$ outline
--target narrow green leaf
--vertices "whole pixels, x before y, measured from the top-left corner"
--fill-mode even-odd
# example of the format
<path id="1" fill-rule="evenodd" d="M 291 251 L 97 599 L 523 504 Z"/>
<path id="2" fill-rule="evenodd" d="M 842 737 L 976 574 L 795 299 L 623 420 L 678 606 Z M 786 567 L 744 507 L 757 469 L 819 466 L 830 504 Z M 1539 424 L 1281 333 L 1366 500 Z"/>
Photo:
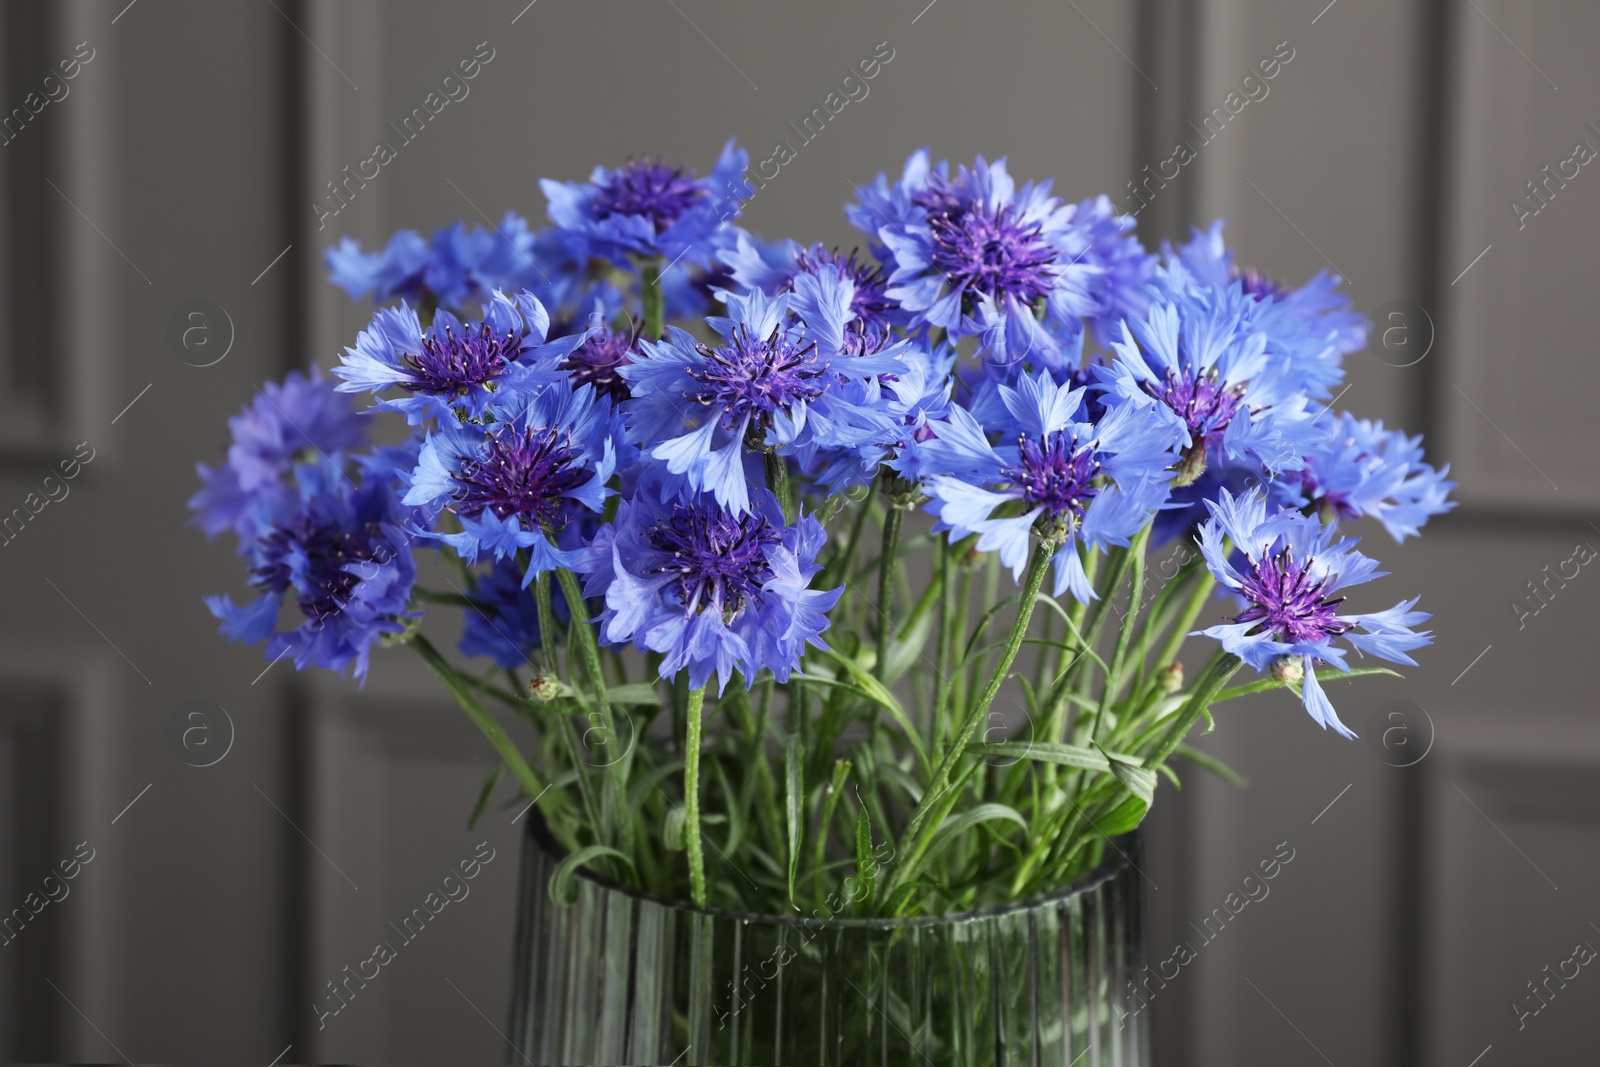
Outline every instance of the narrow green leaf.
<path id="1" fill-rule="evenodd" d="M 790 905 L 798 910 L 795 900 L 795 887 L 801 853 L 803 790 L 802 757 L 798 735 L 792 735 L 787 739 L 785 754 L 786 773 L 787 855 L 787 888 Z"/>
<path id="2" fill-rule="evenodd" d="M 1149 803 L 1137 796 L 1127 796 L 1112 810 L 1094 823 L 1095 830 L 1107 837 L 1114 837 L 1132 830 L 1139 826 L 1149 808 Z"/>
<path id="3" fill-rule="evenodd" d="M 974 743 L 969 749 L 975 754 L 1032 760 L 1100 772 L 1111 770 L 1113 762 L 1137 768 L 1141 766 L 1141 761 L 1136 757 L 1122 753 L 1108 752 L 1098 747 L 1092 749 L 1064 743 L 1032 741 L 1028 742 L 1009 741 L 999 742 Z"/>
<path id="4" fill-rule="evenodd" d="M 931 612 L 924 611 L 914 620 L 909 628 L 891 639 L 883 671 L 883 680 L 886 685 L 892 685 L 917 663 L 927 661 L 923 650 L 936 619 Z"/>
<path id="5" fill-rule="evenodd" d="M 978 805 L 947 820 L 934 832 L 918 866 L 920 868 L 952 842 L 971 829 L 984 823 L 1002 820 L 1013 822 L 1025 832 L 1029 826 L 1023 816 L 1010 806 L 997 803 L 986 803 Z"/>
<path id="6" fill-rule="evenodd" d="M 1117 759 L 1110 759 L 1110 768 L 1113 775 L 1135 796 L 1143 800 L 1147 808 L 1153 801 L 1154 794 L 1159 780 L 1156 772 L 1133 763 Z"/>
<path id="7" fill-rule="evenodd" d="M 879 680 L 853 660 L 827 647 L 815 650 L 835 662 L 845 670 L 856 684 L 854 688 L 868 699 L 885 708 L 901 728 L 917 756 L 919 763 L 926 767 L 930 766 L 920 732 L 895 697 Z"/>
<path id="8" fill-rule="evenodd" d="M 502 762 L 496 765 L 486 778 L 471 812 L 467 826 L 468 830 L 473 829 L 485 810 L 494 791 L 503 776 L 506 765 Z"/>
<path id="9" fill-rule="evenodd" d="M 988 625 L 1007 605 L 1018 599 L 1019 594 L 1011 594 L 998 602 L 986 611 L 975 627 L 962 654 L 961 663 L 972 657 L 973 646 Z"/>
<path id="10" fill-rule="evenodd" d="M 493 746 L 502 759 L 513 771 L 529 797 L 535 799 L 543 795 L 545 788 L 538 775 L 526 761 L 502 725 L 486 711 L 474 695 L 464 676 L 444 658 L 425 636 L 417 634 L 410 643 Z"/>
<path id="11" fill-rule="evenodd" d="M 682 808 L 675 805 L 668 808 L 663 819 L 663 845 L 669 851 L 680 852 L 686 849 L 685 833 L 686 821 L 685 813 Z"/>
<path id="12" fill-rule="evenodd" d="M 859 811 L 856 826 L 855 840 L 858 886 L 857 902 L 865 908 L 870 908 L 874 895 L 876 872 L 876 860 L 873 853 L 871 821 L 866 805 L 862 803 L 858 792 L 857 796 Z"/>
<path id="13" fill-rule="evenodd" d="M 1182 757 L 1211 772 L 1232 786 L 1242 788 L 1247 784 L 1247 780 L 1214 756 L 1191 746 L 1180 744 L 1174 752 L 1176 756 Z"/>
<path id="14" fill-rule="evenodd" d="M 562 860 L 550 877 L 548 887 L 550 895 L 555 901 L 568 906 L 576 902 L 577 896 L 575 877 L 577 871 L 591 860 L 604 856 L 609 856 L 623 862 L 632 873 L 633 869 L 632 861 L 620 851 L 603 845 L 593 844 L 575 851 Z"/>
<path id="15" fill-rule="evenodd" d="M 654 683 L 632 683 L 608 688 L 606 695 L 610 703 L 617 705 L 654 705 L 660 703 L 661 698 Z"/>
<path id="16" fill-rule="evenodd" d="M 727 776 L 721 759 L 711 761 L 715 772 L 716 780 L 723 794 L 723 802 L 728 815 L 729 833 L 722 850 L 729 856 L 736 855 L 743 840 L 746 831 L 745 812 L 744 807 Z"/>

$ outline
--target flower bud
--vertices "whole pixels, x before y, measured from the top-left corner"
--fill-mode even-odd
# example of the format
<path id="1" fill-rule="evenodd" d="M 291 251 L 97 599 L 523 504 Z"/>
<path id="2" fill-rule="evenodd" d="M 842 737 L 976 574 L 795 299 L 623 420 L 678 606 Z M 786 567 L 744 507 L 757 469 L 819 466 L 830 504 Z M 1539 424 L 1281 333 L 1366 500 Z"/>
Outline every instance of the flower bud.
<path id="1" fill-rule="evenodd" d="M 1168 694 L 1176 692 L 1182 688 L 1184 683 L 1184 669 L 1182 663 L 1178 661 L 1173 661 L 1158 671 L 1158 688 L 1161 693 Z"/>
<path id="2" fill-rule="evenodd" d="M 541 703 L 547 703 L 573 695 L 573 690 L 550 673 L 538 673 L 529 681 L 529 694 L 532 700 Z"/>
<path id="3" fill-rule="evenodd" d="M 1291 656 L 1280 656 L 1271 663 L 1269 670 L 1271 677 L 1280 682 L 1290 686 L 1298 685 L 1303 679 L 1305 671 L 1302 658 Z"/>

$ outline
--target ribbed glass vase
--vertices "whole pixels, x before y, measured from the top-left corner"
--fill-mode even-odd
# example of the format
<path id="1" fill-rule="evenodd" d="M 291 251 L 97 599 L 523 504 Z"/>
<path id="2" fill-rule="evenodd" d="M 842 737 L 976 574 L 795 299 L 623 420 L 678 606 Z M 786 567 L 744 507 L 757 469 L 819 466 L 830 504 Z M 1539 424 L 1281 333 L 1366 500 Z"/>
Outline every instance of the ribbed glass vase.
<path id="1" fill-rule="evenodd" d="M 524 841 L 510 1034 L 515 1063 L 546 1065 L 853 1065 L 965 1067 L 1139 1067 L 1150 1062 L 1143 1013 L 1129 1013 L 1127 988 L 1142 964 L 1137 835 L 1118 840 L 1100 869 L 1060 891 L 1006 908 L 910 920 L 831 919 L 743 914 L 673 902 L 580 875 L 575 903 L 566 906 L 549 898 L 547 884 L 560 856 L 536 823 Z"/>

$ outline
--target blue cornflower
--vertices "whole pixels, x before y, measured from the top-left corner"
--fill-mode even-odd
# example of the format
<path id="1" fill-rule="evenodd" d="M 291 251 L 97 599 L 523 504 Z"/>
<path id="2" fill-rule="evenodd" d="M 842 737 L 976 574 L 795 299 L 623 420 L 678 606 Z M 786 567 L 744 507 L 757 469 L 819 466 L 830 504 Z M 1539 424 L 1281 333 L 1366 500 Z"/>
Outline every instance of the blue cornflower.
<path id="1" fill-rule="evenodd" d="M 630 365 L 638 354 L 639 322 L 630 317 L 627 329 L 619 330 L 610 327 L 598 302 L 595 313 L 591 316 L 592 326 L 583 335 L 580 343 L 570 351 L 559 365 L 576 386 L 591 385 L 596 391 L 618 405 L 631 396 L 629 385 L 621 373 L 621 368 Z"/>
<path id="2" fill-rule="evenodd" d="M 728 267 L 731 280 L 744 291 L 759 289 L 771 296 L 793 291 L 798 275 L 816 276 L 832 268 L 842 272 L 855 285 L 849 310 L 854 314 L 848 326 L 854 347 L 862 351 L 882 349 L 892 327 L 905 325 L 909 318 L 887 294 L 888 283 L 881 267 L 860 257 L 858 249 L 847 255 L 818 243 L 806 248 L 791 240 L 777 245 L 760 244 L 745 231 L 735 228 L 731 247 L 719 252 L 719 259 Z"/>
<path id="3" fill-rule="evenodd" d="M 958 356 L 953 346 L 942 342 L 933 353 L 915 346 L 904 349 L 900 357 L 905 368 L 894 374 L 842 386 L 847 396 L 858 395 L 863 403 L 869 397 L 882 396 L 887 423 L 882 433 L 854 450 L 836 450 L 823 454 L 823 462 L 807 471 L 819 486 L 831 494 L 870 483 L 885 465 L 905 481 L 918 482 L 923 478 L 922 451 L 915 446 L 934 437 L 934 422 L 948 418 L 952 412 L 953 372 Z"/>
<path id="4" fill-rule="evenodd" d="M 354 662 L 355 677 L 365 679 L 371 646 L 385 635 L 404 632 L 416 570 L 404 525 L 408 518 L 390 486 L 378 480 L 356 487 L 335 464 L 321 459 L 296 466 L 296 492 L 255 497 L 252 504 L 256 534 L 247 549 L 252 561 L 251 582 L 262 594 L 250 604 L 238 607 L 227 594 L 204 598 L 226 637 L 251 643 L 267 640 L 266 656 L 273 660 L 292 654 L 298 670 L 314 665 L 337 671 Z M 290 596 L 305 621 L 289 631 L 274 632 L 284 599 Z"/>
<path id="5" fill-rule="evenodd" d="M 497 290 L 517 291 L 531 284 L 530 275 L 538 274 L 534 235 L 526 220 L 509 211 L 493 232 L 476 227 L 469 230 L 460 221 L 435 232 L 431 242 L 412 230 L 396 232 L 381 252 L 364 253 L 356 240 L 346 237 L 324 253 L 331 281 L 345 289 L 353 301 L 371 292 L 376 303 L 402 298 L 418 304 L 456 309 L 473 299 L 484 299 Z"/>
<path id="6" fill-rule="evenodd" d="M 845 387 L 868 378 L 902 372 L 903 341 L 870 355 L 855 354 L 848 340 L 854 284 L 836 264 L 817 273 L 797 276 L 794 291 L 771 299 L 759 289 L 745 295 L 723 294 L 730 315 L 707 320 L 724 340 L 713 347 L 674 327 L 661 343 L 639 340 L 640 355 L 618 371 L 630 384 L 634 398 L 625 405 L 632 439 L 642 444 L 656 442 L 649 455 L 665 463 L 671 476 L 664 490 L 676 493 L 680 483 L 695 491 L 711 491 L 721 504 L 741 513 L 749 509 L 749 490 L 743 468 L 744 449 L 781 451 L 809 466 L 828 450 L 853 449 L 884 435 L 888 430 L 887 401 L 880 390 L 851 395 Z"/>
<path id="7" fill-rule="evenodd" d="M 522 583 L 548 571 L 573 565 L 575 549 L 559 547 L 551 540 L 586 510 L 598 513 L 614 492 L 605 485 L 619 466 L 632 462 L 634 450 L 624 442 L 622 421 L 608 400 L 598 397 L 591 386 L 575 387 L 563 376 L 531 394 L 520 408 L 498 407 L 485 411 L 496 422 L 460 424 L 452 420 L 428 434 L 403 502 L 434 516 L 448 510 L 460 524 L 461 532 L 427 532 L 422 535 L 445 542 L 470 564 L 483 552 L 500 559 L 528 549 L 530 562 Z"/>
<path id="8" fill-rule="evenodd" d="M 513 298 L 495 291 L 484 306 L 481 321 L 463 323 L 448 311 L 440 310 L 425 331 L 415 311 L 404 302 L 397 308 L 380 308 L 353 348 L 347 348 L 333 373 L 344 380 L 338 391 L 380 393 L 397 386 L 406 395 L 380 401 L 375 408 L 402 411 L 413 426 L 431 419 L 479 418 L 497 392 L 524 388 L 551 380 L 553 364 L 583 339 L 577 334 L 545 344 L 549 318 L 543 304 L 526 290 Z"/>
<path id="9" fill-rule="evenodd" d="M 988 359 L 999 364 L 1061 365 L 1061 345 L 1081 332 L 1083 318 L 1138 310 L 1146 257 L 1130 235 L 1131 221 L 1116 217 L 1104 198 L 1072 206 L 1050 196 L 1051 182 L 1027 183 L 1018 191 L 1002 159 L 991 165 L 980 156 L 971 170 L 961 166 L 953 179 L 946 163 L 929 166 L 925 149 L 913 155 L 900 182 L 891 190 L 880 174 L 873 195 L 863 191 L 863 203 L 846 208 L 851 220 L 881 240 L 891 272 L 886 295 L 912 314 L 911 325 L 941 327 L 952 337 L 978 335 Z"/>
<path id="10" fill-rule="evenodd" d="M 1447 497 L 1456 484 L 1447 480 L 1449 465 L 1440 470 L 1424 462 L 1420 436 L 1410 438 L 1402 431 L 1385 431 L 1381 421 L 1359 420 L 1348 413 L 1320 421 L 1325 435 L 1307 455 L 1305 466 L 1296 476 L 1273 482 L 1274 498 L 1290 506 L 1329 513 L 1339 519 L 1370 516 L 1379 520 L 1398 543 L 1415 534 L 1430 517 L 1451 510 L 1456 504 Z"/>
<path id="11" fill-rule="evenodd" d="M 197 465 L 203 488 L 189 501 L 189 507 L 197 512 L 192 521 L 212 536 L 232 527 L 243 540 L 254 534 L 251 505 L 255 497 L 290 491 L 283 481 L 297 460 L 331 457 L 362 447 L 366 440 L 366 416 L 354 410 L 352 401 L 338 392 L 335 384 L 313 367 L 309 374 L 291 370 L 282 384 L 267 382 L 240 414 L 227 420 L 232 439 L 226 464 L 216 468 Z"/>
<path id="12" fill-rule="evenodd" d="M 479 577 L 470 594 L 474 604 L 464 609 L 464 627 L 459 649 L 468 656 L 488 656 L 501 668 L 514 669 L 531 663 L 532 653 L 542 645 L 536 597 L 523 584 L 514 565 L 507 561 L 496 561 L 488 572 Z M 564 625 L 569 617 L 569 610 L 560 589 L 557 585 L 552 591 L 552 608 L 558 622 Z"/>
<path id="13" fill-rule="evenodd" d="M 664 654 L 659 676 L 668 680 L 687 668 L 690 687 L 703 687 L 715 673 L 720 693 L 736 669 L 749 688 L 764 667 L 785 683 L 809 644 L 826 649 L 820 634 L 830 626 L 827 615 L 844 590 L 816 591 L 807 587 L 820 568 L 814 560 L 827 535 L 814 517 L 804 515 L 788 526 L 774 495 L 757 489 L 748 511 L 736 513 L 703 494 L 661 502 L 655 493 L 641 492 L 621 503 L 615 522 L 603 526 L 582 559 L 586 595 L 604 598 L 606 606 L 599 619 L 603 641 Z"/>
<path id="14" fill-rule="evenodd" d="M 590 253 L 628 267 L 629 256 L 684 258 L 703 266 L 710 262 L 713 238 L 720 226 L 739 212 L 740 192 L 750 189 L 743 177 L 748 164 L 748 154 L 729 139 L 712 173 L 701 179 L 691 170 L 648 159 L 632 160 L 616 171 L 597 166 L 587 183 L 541 180 L 551 222 L 586 243 Z"/>
<path id="15" fill-rule="evenodd" d="M 1210 464 L 1260 466 L 1272 472 L 1301 469 L 1304 454 L 1318 437 L 1302 368 L 1293 362 L 1269 359 L 1266 334 L 1252 328 L 1253 300 L 1234 289 L 1197 289 L 1162 297 L 1145 317 L 1127 321 L 1112 364 L 1092 367 L 1109 394 L 1129 399 L 1155 397 L 1160 417 L 1182 430 L 1185 450 L 1176 485 L 1192 483 Z"/>
<path id="16" fill-rule="evenodd" d="M 1349 298 L 1335 291 L 1342 279 L 1323 270 L 1298 289 L 1291 289 L 1250 268 L 1240 267 L 1222 238 L 1223 220 L 1217 220 L 1204 232 L 1194 228 L 1190 241 L 1176 250 L 1164 244 L 1165 267 L 1157 275 L 1158 288 L 1204 287 L 1225 289 L 1235 285 L 1257 301 L 1252 325 L 1269 336 L 1269 356 L 1303 362 L 1313 396 L 1328 396 L 1323 390 L 1338 381 L 1342 356 L 1365 347 L 1370 324 L 1366 317 L 1351 310 Z"/>
<path id="17" fill-rule="evenodd" d="M 1431 633 L 1411 629 L 1431 616 L 1414 610 L 1416 597 L 1379 613 L 1340 615 L 1341 590 L 1381 576 L 1377 562 L 1355 551 L 1355 539 L 1339 539 L 1335 528 L 1289 509 L 1268 510 L 1264 497 L 1257 491 L 1235 497 L 1223 490 L 1216 501 L 1206 501 L 1212 517 L 1201 527 L 1198 540 L 1208 568 L 1217 580 L 1240 597 L 1245 607 L 1231 622 L 1202 631 L 1259 672 L 1269 671 L 1291 680 L 1297 666 L 1302 673 L 1302 700 L 1314 720 L 1346 737 L 1355 736 L 1338 718 L 1315 676 L 1314 664 L 1322 661 L 1347 672 L 1346 651 L 1333 643 L 1340 637 L 1359 652 L 1402 664 L 1415 664 L 1408 652 L 1431 642 Z M 1227 539 L 1243 558 L 1241 567 L 1228 558 Z"/>
<path id="18" fill-rule="evenodd" d="M 1081 317 L 1095 309 L 1090 284 L 1104 270 L 1097 264 L 1079 261 L 1081 235 L 1072 233 L 1074 210 L 1049 194 L 1051 182 L 1027 183 L 1018 192 L 1001 159 L 991 166 L 980 156 L 972 170 L 962 167 L 954 179 L 945 178 L 943 167 L 927 171 L 927 186 L 911 196 L 924 215 L 918 222 L 881 226 L 877 235 L 890 252 L 893 268 L 888 295 L 913 314 L 913 324 L 941 327 L 952 337 L 978 335 L 990 359 L 1005 365 L 1031 359 L 1051 362 L 1059 344 L 1041 323 L 1035 308 L 1042 308 L 1053 325 L 1069 334 L 1079 329 Z"/>
<path id="19" fill-rule="evenodd" d="M 977 533 L 979 551 L 994 551 L 1019 581 L 1027 562 L 1032 532 L 1056 539 L 1054 596 L 1069 590 L 1082 602 L 1096 598 L 1080 562 L 1079 543 L 1094 548 L 1128 544 L 1166 498 L 1179 437 L 1174 428 L 1153 416 L 1154 404 L 1147 399 L 1112 404 L 1096 422 L 1074 421 L 1083 405 L 1085 390 L 1059 386 L 1048 372 L 1020 376 L 1015 386 L 992 385 L 995 402 L 979 406 L 989 417 L 984 423 L 967 410 L 956 406 L 945 421 L 930 424 L 935 437 L 918 445 L 924 489 L 931 498 L 925 510 L 939 518 L 934 530 L 949 530 L 951 542 Z M 999 434 L 1000 444 L 992 444 L 990 434 Z"/>

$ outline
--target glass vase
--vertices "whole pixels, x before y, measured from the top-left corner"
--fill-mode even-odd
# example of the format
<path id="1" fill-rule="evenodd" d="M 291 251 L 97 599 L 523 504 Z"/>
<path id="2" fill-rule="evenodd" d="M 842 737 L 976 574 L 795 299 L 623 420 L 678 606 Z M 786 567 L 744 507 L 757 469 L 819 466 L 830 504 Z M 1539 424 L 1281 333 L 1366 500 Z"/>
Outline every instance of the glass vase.
<path id="1" fill-rule="evenodd" d="M 744 914 L 670 901 L 580 874 L 574 904 L 553 901 L 547 885 L 561 853 L 531 817 L 522 860 L 510 1035 L 514 1063 L 546 1065 L 937 1065 L 941 1067 L 1138 1067 L 1150 1061 L 1143 1013 L 1130 1009 L 1129 987 L 1142 964 L 1137 834 L 1118 839 L 1094 873 L 1053 893 L 1005 908 L 902 920 L 829 918 L 822 909 L 792 916 Z"/>

